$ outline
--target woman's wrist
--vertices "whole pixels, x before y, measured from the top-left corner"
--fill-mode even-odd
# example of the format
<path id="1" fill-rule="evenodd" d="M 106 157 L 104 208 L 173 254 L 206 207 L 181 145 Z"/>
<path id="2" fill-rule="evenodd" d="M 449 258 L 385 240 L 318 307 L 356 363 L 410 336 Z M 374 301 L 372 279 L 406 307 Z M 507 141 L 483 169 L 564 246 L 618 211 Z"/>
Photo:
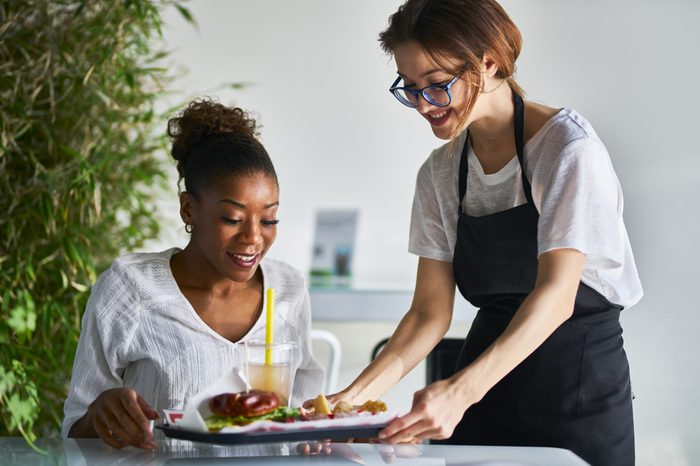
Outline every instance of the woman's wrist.
<path id="1" fill-rule="evenodd" d="M 471 367 L 467 367 L 454 375 L 448 379 L 451 386 L 455 388 L 459 395 L 459 398 L 465 402 L 465 410 L 470 406 L 480 401 L 488 391 L 488 387 L 483 387 L 479 381 L 484 379 L 474 376 L 473 371 Z"/>
<path id="2" fill-rule="evenodd" d="M 357 399 L 360 393 L 358 389 L 352 385 L 351 385 L 346 388 L 337 394 L 338 398 L 352 404 L 357 404 Z"/>
<path id="3" fill-rule="evenodd" d="M 82 417 L 75 421 L 69 430 L 68 437 L 74 438 L 78 438 L 95 437 L 97 432 L 94 431 L 92 417 L 89 409 Z"/>

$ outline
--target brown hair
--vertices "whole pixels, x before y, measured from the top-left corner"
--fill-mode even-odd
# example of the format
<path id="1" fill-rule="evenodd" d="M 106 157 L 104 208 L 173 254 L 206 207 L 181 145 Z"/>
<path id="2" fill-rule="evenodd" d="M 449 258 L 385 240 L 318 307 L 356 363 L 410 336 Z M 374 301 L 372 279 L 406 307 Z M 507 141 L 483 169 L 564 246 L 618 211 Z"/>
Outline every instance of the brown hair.
<path id="1" fill-rule="evenodd" d="M 407 0 L 389 19 L 389 27 L 378 35 L 382 48 L 387 53 L 392 54 L 396 47 L 407 42 L 414 41 L 421 45 L 436 63 L 445 70 L 454 74 L 464 71 L 462 78 L 471 88 L 465 112 L 460 118 L 465 121 L 473 107 L 479 92 L 483 91 L 483 83 L 480 68 L 484 54 L 488 54 L 498 65 L 497 77 L 506 80 L 513 91 L 521 95 L 524 93 L 513 77 L 516 68 L 515 63 L 521 51 L 522 41 L 520 32 L 502 7 L 495 0 Z M 459 69 L 447 63 L 451 57 L 464 64 Z"/>
<path id="2" fill-rule="evenodd" d="M 237 107 L 228 107 L 207 98 L 192 101 L 178 116 L 167 121 L 167 134 L 172 140 L 171 154 L 176 161 L 179 176 L 178 185 L 184 180 L 186 191 L 196 196 L 203 188 L 219 182 L 223 177 L 252 175 L 258 173 L 262 173 L 272 178 L 278 186 L 277 176 L 269 155 L 258 139 L 258 124 L 245 111 Z"/>

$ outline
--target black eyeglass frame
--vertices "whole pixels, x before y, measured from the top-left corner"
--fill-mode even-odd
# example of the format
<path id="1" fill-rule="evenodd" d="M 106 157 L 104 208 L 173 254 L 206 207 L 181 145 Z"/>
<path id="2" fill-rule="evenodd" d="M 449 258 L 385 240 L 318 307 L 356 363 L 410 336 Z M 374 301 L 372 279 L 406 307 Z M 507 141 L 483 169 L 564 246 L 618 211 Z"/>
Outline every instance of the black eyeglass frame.
<path id="1" fill-rule="evenodd" d="M 389 90 L 400 103 L 410 108 L 417 108 L 419 99 L 421 96 L 429 103 L 438 107 L 445 107 L 451 104 L 452 98 L 450 91 L 450 89 L 462 75 L 465 71 L 462 71 L 456 75 L 447 84 L 432 84 L 419 89 L 415 89 L 408 87 L 396 86 L 404 78 L 399 75 L 389 89 Z M 447 103 L 439 103 L 432 99 L 427 91 L 433 89 L 444 90 L 448 97 Z M 413 94 L 416 98 L 416 102 L 412 103 L 401 96 L 401 92 Z"/>

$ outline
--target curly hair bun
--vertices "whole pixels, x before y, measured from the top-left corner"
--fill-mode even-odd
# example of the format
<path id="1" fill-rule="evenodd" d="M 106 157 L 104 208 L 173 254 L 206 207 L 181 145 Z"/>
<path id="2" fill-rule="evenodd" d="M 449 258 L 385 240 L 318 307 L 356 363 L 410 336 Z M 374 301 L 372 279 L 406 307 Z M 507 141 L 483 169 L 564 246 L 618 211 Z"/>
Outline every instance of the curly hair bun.
<path id="1" fill-rule="evenodd" d="M 180 177 L 184 177 L 184 168 L 187 164 L 189 158 L 199 144 L 213 137 L 229 135 L 238 139 L 251 140 L 258 140 L 258 126 L 255 120 L 248 115 L 245 111 L 237 107 L 227 107 L 208 98 L 193 100 L 179 115 L 169 120 L 167 124 L 167 134 L 172 140 L 171 154 L 177 162 L 177 167 Z"/>

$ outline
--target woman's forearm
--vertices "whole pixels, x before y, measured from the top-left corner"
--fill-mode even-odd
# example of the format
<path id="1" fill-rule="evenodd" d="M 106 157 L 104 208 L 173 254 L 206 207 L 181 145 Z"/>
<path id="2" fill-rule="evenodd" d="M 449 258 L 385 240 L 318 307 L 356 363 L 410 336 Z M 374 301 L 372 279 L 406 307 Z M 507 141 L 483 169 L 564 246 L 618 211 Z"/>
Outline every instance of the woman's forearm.
<path id="1" fill-rule="evenodd" d="M 556 253 L 550 253 L 541 259 L 542 265 L 535 288 L 524 301 L 500 337 L 472 363 L 453 377 L 453 381 L 459 384 L 470 404 L 477 402 L 497 383 L 532 353 L 565 321 L 572 315 L 581 270 L 583 266 L 583 255 L 577 251 L 563 250 Z"/>
<path id="2" fill-rule="evenodd" d="M 353 401 L 359 402 L 369 399 L 375 399 L 379 398 L 417 365 L 432 349 L 435 345 L 444 335 L 449 327 L 450 316 L 442 322 L 437 322 L 433 319 L 429 320 L 417 311 L 411 310 L 404 317 L 393 335 L 374 361 L 356 378 L 348 388 L 346 392 Z"/>
<path id="3" fill-rule="evenodd" d="M 355 402 L 361 402 L 367 399 L 376 399 L 381 396 L 419 363 L 433 348 L 449 329 L 454 304 L 455 286 L 452 263 L 424 258 L 419 258 L 416 287 L 411 308 L 401 321 L 387 344 L 376 359 L 362 372 L 344 392 L 345 397 Z"/>
<path id="4" fill-rule="evenodd" d="M 466 397 L 470 399 L 470 404 L 477 402 L 497 383 L 532 353 L 571 315 L 567 312 L 562 312 L 562 301 L 551 294 L 546 292 L 539 293 L 533 291 L 523 303 L 501 336 L 470 365 L 455 375 L 455 381 L 464 389 Z"/>

